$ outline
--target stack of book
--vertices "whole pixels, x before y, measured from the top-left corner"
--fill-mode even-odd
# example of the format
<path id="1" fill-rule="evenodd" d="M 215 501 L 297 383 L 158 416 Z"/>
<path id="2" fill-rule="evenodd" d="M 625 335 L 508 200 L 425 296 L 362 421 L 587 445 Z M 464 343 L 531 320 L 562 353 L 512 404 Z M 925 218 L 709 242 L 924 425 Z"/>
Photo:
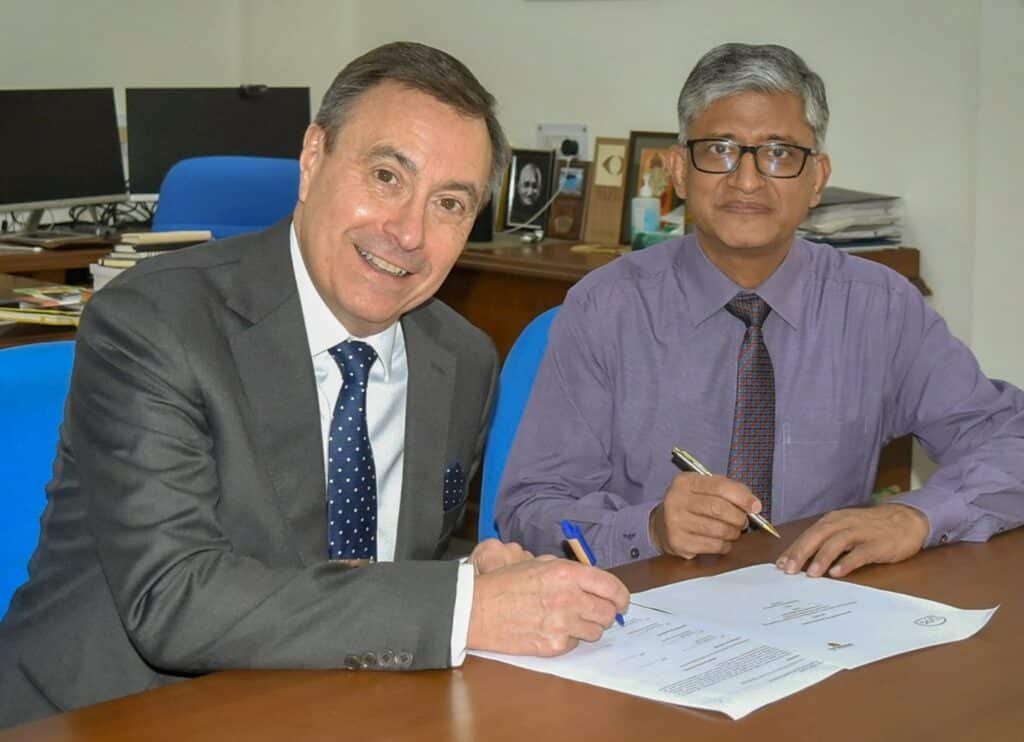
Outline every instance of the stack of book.
<path id="1" fill-rule="evenodd" d="M 90 289 L 66 285 L 40 285 L 38 286 L 14 288 L 9 296 L 0 299 L 0 321 L 8 321 L 38 324 L 77 326 L 84 305 L 93 293 Z"/>
<path id="2" fill-rule="evenodd" d="M 902 203 L 899 197 L 828 186 L 825 190 L 820 204 L 812 209 L 797 231 L 799 235 L 812 241 L 828 243 L 840 248 L 876 247 L 899 244 L 902 239 Z"/>
<path id="3" fill-rule="evenodd" d="M 88 266 L 93 278 L 93 286 L 96 291 L 122 272 L 135 266 L 139 261 L 160 255 L 174 250 L 208 241 L 213 238 L 209 230 L 187 230 L 183 231 L 124 233 L 109 255 L 101 258 L 99 262 Z"/>

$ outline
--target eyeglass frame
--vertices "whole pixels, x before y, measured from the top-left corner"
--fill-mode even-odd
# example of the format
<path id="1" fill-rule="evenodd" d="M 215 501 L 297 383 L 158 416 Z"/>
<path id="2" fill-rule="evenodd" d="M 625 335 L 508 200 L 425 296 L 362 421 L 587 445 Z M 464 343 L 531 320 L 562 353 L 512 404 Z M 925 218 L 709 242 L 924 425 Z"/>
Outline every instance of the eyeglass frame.
<path id="1" fill-rule="evenodd" d="M 779 179 L 790 179 L 798 177 L 802 174 L 809 157 L 819 155 L 821 151 L 788 142 L 773 141 L 755 145 L 743 145 L 733 140 L 723 137 L 710 137 L 706 138 L 687 139 L 685 144 L 695 169 L 703 173 L 721 175 L 734 173 L 739 168 L 743 157 L 747 152 L 751 153 L 757 171 L 761 176 Z M 760 148 L 782 145 L 796 149 L 804 154 L 803 161 L 795 174 L 782 176 L 764 172 L 761 168 L 757 153 Z M 730 170 L 718 171 L 706 170 L 697 165 L 693 148 L 695 144 L 704 142 L 725 142 L 734 145 L 740 150 L 734 165 Z"/>

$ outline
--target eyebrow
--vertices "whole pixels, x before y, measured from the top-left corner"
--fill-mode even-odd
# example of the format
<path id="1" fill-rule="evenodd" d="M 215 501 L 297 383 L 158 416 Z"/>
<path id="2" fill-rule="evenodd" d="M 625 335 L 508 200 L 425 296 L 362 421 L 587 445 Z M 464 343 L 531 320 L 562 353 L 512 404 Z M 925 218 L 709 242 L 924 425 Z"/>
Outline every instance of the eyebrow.
<path id="1" fill-rule="evenodd" d="M 367 159 L 393 159 L 403 168 L 416 177 L 419 173 L 419 167 L 415 161 L 391 145 L 381 144 L 373 147 L 368 151 Z M 480 196 L 475 185 L 471 183 L 457 180 L 450 180 L 441 184 L 440 190 L 450 190 L 461 191 L 467 194 L 471 202 L 470 206 L 475 208 L 479 202 Z"/>
<path id="2" fill-rule="evenodd" d="M 782 134 L 770 133 L 761 138 L 763 142 L 775 142 L 796 144 L 801 146 L 796 138 L 791 136 Z M 728 132 L 723 133 L 712 133 L 703 138 L 726 139 L 734 141 L 738 141 L 737 137 L 734 133 Z"/>

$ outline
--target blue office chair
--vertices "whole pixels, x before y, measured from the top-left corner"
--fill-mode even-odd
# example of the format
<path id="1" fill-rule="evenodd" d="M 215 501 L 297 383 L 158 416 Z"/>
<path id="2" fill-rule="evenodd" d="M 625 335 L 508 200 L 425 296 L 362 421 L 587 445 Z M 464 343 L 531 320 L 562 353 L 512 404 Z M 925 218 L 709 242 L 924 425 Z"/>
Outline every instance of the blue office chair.
<path id="1" fill-rule="evenodd" d="M 533 382 L 546 348 L 550 326 L 560 307 L 554 307 L 537 316 L 524 329 L 511 348 L 505 361 L 499 378 L 497 399 L 492 418 L 483 460 L 480 511 L 478 530 L 478 540 L 500 537 L 494 519 L 495 503 L 506 460 L 528 400 Z"/>
<path id="2" fill-rule="evenodd" d="M 298 198 L 299 164 L 297 159 L 237 156 L 211 156 L 185 159 L 177 163 L 169 170 L 162 183 L 152 227 L 154 231 L 191 230 L 209 229 L 215 239 L 258 230 L 272 225 L 291 213 Z"/>
<path id="3" fill-rule="evenodd" d="M 3 485 L 4 520 L 0 542 L 0 617 L 5 613 L 14 590 L 27 579 L 27 564 L 37 544 L 39 533 L 39 520 L 47 502 L 44 489 L 51 476 L 65 400 L 69 388 L 75 345 L 74 341 L 67 340 L 12 347 L 0 350 L 0 439 L 0 481 Z"/>

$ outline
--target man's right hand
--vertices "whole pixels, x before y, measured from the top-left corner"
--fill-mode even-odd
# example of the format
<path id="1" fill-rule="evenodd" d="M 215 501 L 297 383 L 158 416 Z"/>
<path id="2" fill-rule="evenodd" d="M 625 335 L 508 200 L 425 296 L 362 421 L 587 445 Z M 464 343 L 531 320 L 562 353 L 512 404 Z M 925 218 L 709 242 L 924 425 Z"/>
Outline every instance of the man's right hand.
<path id="1" fill-rule="evenodd" d="M 747 512 L 761 512 L 761 503 L 743 483 L 721 476 L 706 476 L 693 473 L 677 474 L 666 491 L 664 499 L 651 513 L 650 532 L 653 544 L 662 553 L 674 554 L 689 559 L 699 554 L 727 554 L 747 523 Z"/>
<path id="2" fill-rule="evenodd" d="M 619 579 L 608 572 L 550 556 L 541 557 L 519 562 L 476 577 L 468 635 L 467 648 L 511 654 L 542 656 L 555 656 L 569 651 L 581 641 L 596 641 L 615 620 L 615 614 L 626 612 L 630 593 Z"/>

